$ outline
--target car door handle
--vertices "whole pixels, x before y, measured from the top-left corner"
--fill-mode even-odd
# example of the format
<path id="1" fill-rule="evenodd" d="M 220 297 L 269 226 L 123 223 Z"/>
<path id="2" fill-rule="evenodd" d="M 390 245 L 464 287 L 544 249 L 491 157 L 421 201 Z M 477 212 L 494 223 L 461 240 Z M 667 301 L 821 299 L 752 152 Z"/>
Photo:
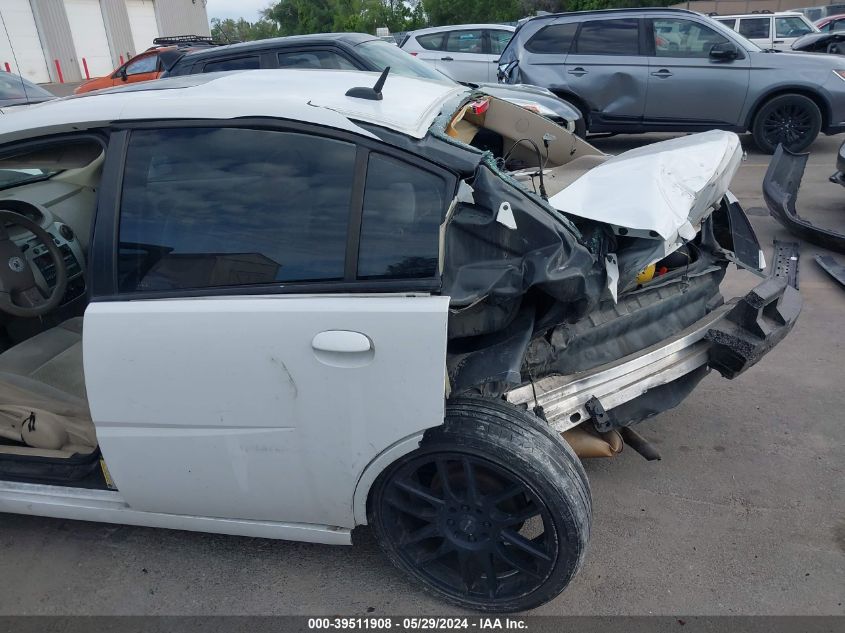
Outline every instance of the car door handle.
<path id="1" fill-rule="evenodd" d="M 652 72 L 651 75 L 656 77 L 663 78 L 667 78 L 673 76 L 673 72 L 672 74 L 668 69 L 661 69 L 658 71 Z"/>
<path id="2" fill-rule="evenodd" d="M 367 352 L 372 348 L 372 344 L 369 338 L 363 334 L 354 331 L 336 330 L 329 330 L 317 334 L 312 341 L 312 346 L 315 350 L 324 352 L 353 354 Z"/>
<path id="3" fill-rule="evenodd" d="M 582 67 L 576 67 L 572 69 L 569 69 L 567 72 L 570 74 L 577 76 L 581 76 L 586 75 L 588 71 L 584 70 Z"/>
<path id="4" fill-rule="evenodd" d="M 443 57 L 442 56 L 441 61 L 453 61 L 455 60 L 451 57 Z"/>
<path id="5" fill-rule="evenodd" d="M 374 359 L 374 347 L 370 338 L 360 332 L 341 330 L 330 330 L 318 333 L 312 340 L 312 347 L 316 358 L 321 364 L 339 368 L 359 368 L 370 364 Z"/>
<path id="6" fill-rule="evenodd" d="M 782 40 L 773 40 L 773 44 L 782 44 L 786 41 Z"/>

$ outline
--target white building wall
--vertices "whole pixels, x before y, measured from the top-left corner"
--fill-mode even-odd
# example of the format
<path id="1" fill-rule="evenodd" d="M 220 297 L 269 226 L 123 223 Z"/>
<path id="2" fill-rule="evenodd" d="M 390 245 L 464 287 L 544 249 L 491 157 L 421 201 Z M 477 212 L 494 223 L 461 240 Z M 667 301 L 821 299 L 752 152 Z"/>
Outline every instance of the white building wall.
<path id="1" fill-rule="evenodd" d="M 8 71 L 23 76 L 32 81 L 41 83 L 50 81 L 50 76 L 29 0 L 3 0 L 0 4 L 0 71 Z"/>

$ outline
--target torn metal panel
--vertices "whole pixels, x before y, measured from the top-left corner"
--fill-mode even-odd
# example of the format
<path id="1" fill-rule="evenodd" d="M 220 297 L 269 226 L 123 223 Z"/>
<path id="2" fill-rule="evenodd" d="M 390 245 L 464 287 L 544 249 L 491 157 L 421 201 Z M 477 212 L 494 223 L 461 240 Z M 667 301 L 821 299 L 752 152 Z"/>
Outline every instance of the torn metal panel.
<path id="1" fill-rule="evenodd" d="M 688 241 L 694 238 L 700 222 L 724 196 L 741 160 L 742 153 L 737 134 L 717 130 L 661 142 L 629 151 L 601 162 L 585 172 L 549 200 L 551 205 L 565 213 L 613 225 L 618 234 L 663 239 L 667 249 L 661 256 L 668 254 L 679 241 Z"/>
<path id="2" fill-rule="evenodd" d="M 796 209 L 796 200 L 809 154 L 796 154 L 779 145 L 774 153 L 763 181 L 763 194 L 772 216 L 793 234 L 809 242 L 831 250 L 845 253 L 845 235 L 832 230 L 818 227 L 799 216 Z"/>
<path id="3" fill-rule="evenodd" d="M 814 259 L 821 268 L 823 269 L 841 285 L 845 288 L 845 265 L 840 264 L 836 259 L 828 255 L 816 255 Z"/>
<path id="4" fill-rule="evenodd" d="M 484 298 L 495 304 L 519 299 L 533 288 L 541 290 L 564 306 L 572 321 L 584 315 L 598 302 L 604 287 L 604 267 L 562 222 L 553 216 L 527 192 L 502 179 L 486 165 L 482 163 L 472 184 L 475 204 L 459 203 L 453 213 L 445 234 L 445 263 L 442 282 L 444 294 L 450 295 L 452 307 L 467 307 Z M 510 210 L 507 224 L 499 221 L 500 210 L 506 202 Z M 511 222 L 517 226 L 517 231 L 507 225 Z"/>

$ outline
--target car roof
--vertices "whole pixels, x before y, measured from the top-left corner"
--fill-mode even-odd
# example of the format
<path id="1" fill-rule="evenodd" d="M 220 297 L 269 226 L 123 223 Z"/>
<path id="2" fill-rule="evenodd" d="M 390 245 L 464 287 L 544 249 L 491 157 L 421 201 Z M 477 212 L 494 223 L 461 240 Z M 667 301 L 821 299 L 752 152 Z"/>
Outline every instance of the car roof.
<path id="1" fill-rule="evenodd" d="M 477 29 L 516 31 L 516 27 L 505 24 L 485 23 L 487 24 L 465 24 L 431 27 L 416 30 L 408 33 L 411 36 L 421 35 L 446 31 Z"/>
<path id="2" fill-rule="evenodd" d="M 796 11 L 781 11 L 777 12 L 762 12 L 738 14 L 728 14 L 722 15 L 714 13 L 708 14 L 711 17 L 715 19 L 728 18 L 744 18 L 748 17 L 759 18 L 764 17 L 797 16 L 804 17 L 803 13 Z"/>
<path id="3" fill-rule="evenodd" d="M 640 8 L 622 8 L 591 10 L 567 12 L 549 13 L 528 18 L 524 23 L 539 21 L 553 20 L 558 18 L 570 16 L 577 17 L 588 15 L 596 15 L 607 16 L 631 14 L 656 13 L 676 13 L 680 14 L 702 16 L 700 12 L 680 8 L 662 7 L 642 7 Z"/>
<path id="4" fill-rule="evenodd" d="M 361 33 L 321 33 L 319 34 L 301 35 L 280 37 L 211 47 L 187 52 L 180 60 L 196 61 L 219 56 L 224 57 L 231 54 L 245 51 L 270 49 L 290 46 L 303 43 L 313 44 L 318 43 L 332 44 L 340 42 L 353 46 L 370 40 L 379 40 L 377 36 Z"/>
<path id="5" fill-rule="evenodd" d="M 830 15 L 820 19 L 815 22 L 817 26 L 826 24 L 832 21 L 839 20 L 845 18 L 845 14 L 837 14 L 833 15 Z"/>
<path id="6" fill-rule="evenodd" d="M 358 125 L 359 121 L 391 129 L 415 138 L 423 138 L 446 102 L 471 91 L 457 84 L 392 75 L 387 78 L 380 101 L 349 97 L 345 93 L 353 87 L 374 85 L 380 74 L 355 71 L 268 69 L 190 75 L 139 83 L 113 89 L 76 95 L 34 106 L 12 116 L 0 118 L 0 144 L 59 131 L 97 128 L 116 122 L 136 120 L 201 119 L 221 120 L 252 117 L 270 117 L 311 123 L 372 136 Z"/>

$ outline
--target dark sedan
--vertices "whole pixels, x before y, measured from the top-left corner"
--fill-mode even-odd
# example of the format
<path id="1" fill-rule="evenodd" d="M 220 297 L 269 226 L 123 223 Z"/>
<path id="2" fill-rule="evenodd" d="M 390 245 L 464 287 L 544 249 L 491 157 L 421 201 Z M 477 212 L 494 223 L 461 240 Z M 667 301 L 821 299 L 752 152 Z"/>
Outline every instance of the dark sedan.
<path id="1" fill-rule="evenodd" d="M 43 102 L 56 98 L 55 95 L 19 76 L 11 73 L 2 72 L 0 75 L 0 108 L 4 108 Z"/>
<path id="2" fill-rule="evenodd" d="M 241 43 L 188 53 L 178 52 L 161 56 L 165 69 L 163 77 L 213 72 L 269 68 L 279 68 L 382 71 L 389 65 L 391 73 L 417 78 L 453 82 L 453 80 L 397 47 L 371 35 L 355 33 L 332 33 L 284 37 Z M 547 89 L 534 86 L 486 84 L 464 84 L 473 87 L 478 86 L 486 93 L 529 109 L 548 118 L 582 136 L 586 134 L 586 127 L 579 110 Z"/>

